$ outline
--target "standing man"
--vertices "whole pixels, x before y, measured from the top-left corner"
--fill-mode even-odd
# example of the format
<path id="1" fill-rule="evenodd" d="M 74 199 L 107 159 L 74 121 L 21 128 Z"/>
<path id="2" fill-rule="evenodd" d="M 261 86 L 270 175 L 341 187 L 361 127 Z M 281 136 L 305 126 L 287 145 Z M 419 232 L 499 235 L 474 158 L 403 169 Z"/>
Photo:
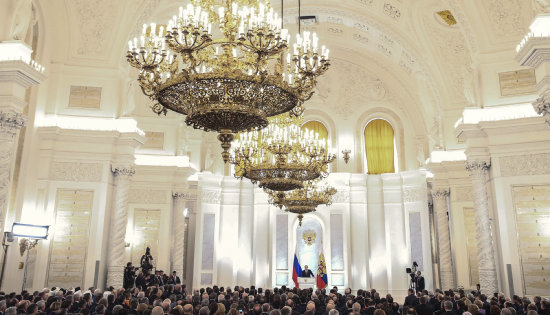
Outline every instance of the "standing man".
<path id="1" fill-rule="evenodd" d="M 421 276 L 421 271 L 417 271 L 416 282 L 416 291 L 418 292 L 422 292 L 425 288 L 425 281 L 422 275 Z"/>
<path id="2" fill-rule="evenodd" d="M 312 271 L 308 269 L 308 265 L 305 265 L 305 269 L 302 272 L 302 277 L 314 277 L 313 273 Z"/>
<path id="3" fill-rule="evenodd" d="M 177 272 L 175 271 L 173 271 L 172 274 L 169 279 L 168 283 L 171 284 L 181 284 L 181 281 L 179 277 L 177 276 Z"/>
<path id="4" fill-rule="evenodd" d="M 140 260 L 140 267 L 141 267 L 143 272 L 146 273 L 150 272 L 152 270 L 153 266 L 152 262 L 153 260 L 153 258 L 150 252 L 150 248 L 148 247 L 147 246 L 146 251 L 144 255 L 143 254 Z"/>
<path id="5" fill-rule="evenodd" d="M 135 275 L 135 269 L 132 264 L 131 262 L 128 262 L 126 267 L 124 271 L 123 283 L 123 287 L 126 289 L 132 288 L 134 287 Z"/>

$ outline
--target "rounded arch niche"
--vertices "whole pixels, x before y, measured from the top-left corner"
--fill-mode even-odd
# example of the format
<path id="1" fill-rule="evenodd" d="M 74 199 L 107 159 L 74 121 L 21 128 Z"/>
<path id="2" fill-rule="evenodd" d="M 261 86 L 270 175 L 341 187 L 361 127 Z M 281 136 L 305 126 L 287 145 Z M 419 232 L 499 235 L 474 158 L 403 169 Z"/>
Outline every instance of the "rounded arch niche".
<path id="1" fill-rule="evenodd" d="M 316 276 L 319 254 L 323 245 L 323 226 L 319 219 L 315 216 L 305 216 L 302 222 L 302 226 L 296 226 L 297 244 L 298 242 L 297 248 L 301 267 L 304 269 L 306 264 L 307 266 Z"/>

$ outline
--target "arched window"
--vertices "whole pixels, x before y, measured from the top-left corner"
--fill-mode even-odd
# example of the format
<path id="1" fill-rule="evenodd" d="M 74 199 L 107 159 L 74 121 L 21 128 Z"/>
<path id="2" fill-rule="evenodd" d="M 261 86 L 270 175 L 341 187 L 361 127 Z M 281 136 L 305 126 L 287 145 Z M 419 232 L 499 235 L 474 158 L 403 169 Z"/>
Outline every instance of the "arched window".
<path id="1" fill-rule="evenodd" d="M 395 146 L 394 130 L 390 123 L 383 119 L 374 119 L 369 122 L 365 128 L 364 133 L 365 148 L 368 174 L 372 174 L 395 173 L 397 161 Z"/>
<path id="2" fill-rule="evenodd" d="M 319 135 L 319 139 L 326 139 L 327 141 L 327 146 L 329 145 L 328 140 L 328 131 L 324 124 L 319 121 L 313 120 L 312 120 L 305 123 L 301 126 L 302 130 L 308 129 L 309 130 L 313 130 L 313 132 L 318 134 Z"/>

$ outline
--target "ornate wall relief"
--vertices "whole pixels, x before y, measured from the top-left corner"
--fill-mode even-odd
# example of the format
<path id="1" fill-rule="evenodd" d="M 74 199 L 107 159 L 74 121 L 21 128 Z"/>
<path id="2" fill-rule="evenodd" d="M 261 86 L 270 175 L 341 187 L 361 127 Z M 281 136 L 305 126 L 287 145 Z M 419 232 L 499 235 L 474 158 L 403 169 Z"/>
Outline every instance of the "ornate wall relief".
<path id="1" fill-rule="evenodd" d="M 537 92 L 535 87 L 536 83 L 535 70 L 533 69 L 524 69 L 515 71 L 503 72 L 499 73 L 499 77 L 500 91 L 501 96 L 510 96 L 528 94 L 532 94 Z"/>
<path id="2" fill-rule="evenodd" d="M 164 142 L 165 138 L 164 136 L 164 132 L 160 132 L 148 131 L 146 133 L 146 138 L 145 142 L 141 147 L 141 149 L 148 149 L 163 150 L 164 148 Z"/>
<path id="3" fill-rule="evenodd" d="M 131 189 L 129 193 L 129 203 L 152 204 L 163 204 L 168 203 L 166 191 L 162 190 L 138 189 Z"/>
<path id="4" fill-rule="evenodd" d="M 106 40 L 115 22 L 116 2 L 109 0 L 87 1 L 89 0 L 75 0 L 70 2 L 75 14 L 75 20 L 78 24 L 74 31 L 79 33 L 74 35 L 77 40 L 76 54 L 80 55 L 94 55 L 101 54 L 105 47 Z"/>
<path id="5" fill-rule="evenodd" d="M 201 201 L 204 203 L 216 204 L 220 203 L 221 192 L 218 190 L 204 190 L 200 191 Z"/>
<path id="6" fill-rule="evenodd" d="M 454 197 L 456 202 L 469 202 L 473 201 L 473 194 L 472 187 L 470 186 L 466 186 L 462 187 L 457 187 L 453 189 L 454 191 L 453 197 Z"/>
<path id="7" fill-rule="evenodd" d="M 100 109 L 101 101 L 101 95 L 102 87 L 77 86 L 71 86 L 70 89 L 69 102 L 68 107 L 71 108 L 96 109 Z"/>
<path id="8" fill-rule="evenodd" d="M 500 169 L 501 175 L 505 177 L 510 176 L 538 175 L 545 174 L 550 174 L 550 154 L 546 153 L 540 154 L 534 154 L 513 156 L 509 156 L 500 158 Z"/>
<path id="9" fill-rule="evenodd" d="M 50 177 L 52 180 L 63 181 L 88 182 L 97 182 L 102 181 L 103 169 L 103 164 L 99 163 L 70 162 L 53 162 L 50 172 Z"/>

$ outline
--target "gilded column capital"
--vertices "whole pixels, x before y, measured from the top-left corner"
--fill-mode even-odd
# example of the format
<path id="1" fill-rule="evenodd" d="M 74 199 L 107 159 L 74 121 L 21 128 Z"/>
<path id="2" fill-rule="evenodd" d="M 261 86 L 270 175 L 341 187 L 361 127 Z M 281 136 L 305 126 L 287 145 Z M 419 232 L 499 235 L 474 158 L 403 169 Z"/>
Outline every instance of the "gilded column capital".
<path id="1" fill-rule="evenodd" d="M 489 169 L 491 165 L 490 161 L 478 160 L 474 160 L 470 161 L 466 161 L 466 169 L 469 173 L 471 175 L 481 176 L 486 174 Z"/>
<path id="2" fill-rule="evenodd" d="M 112 172 L 114 176 L 123 176 L 130 177 L 134 175 L 135 173 L 135 169 L 131 166 L 114 166 L 114 164 L 111 168 Z"/>
<path id="3" fill-rule="evenodd" d="M 173 199 L 176 200 L 185 200 L 189 198 L 189 193 L 180 191 L 173 191 L 172 194 Z"/>
<path id="4" fill-rule="evenodd" d="M 447 198 L 450 194 L 449 188 L 435 188 L 437 189 L 432 189 L 431 195 L 432 193 L 432 199 L 437 199 L 435 200 L 443 199 Z"/>
<path id="5" fill-rule="evenodd" d="M 546 123 L 550 126 L 550 90 L 548 91 L 547 91 L 540 97 L 534 102 L 532 104 L 537 114 L 542 115 L 545 119 Z"/>
<path id="6" fill-rule="evenodd" d="M 7 134 L 11 139 L 17 134 L 18 130 L 22 128 L 26 124 L 26 119 L 23 114 L 12 111 L 0 111 L 0 130 L 3 134 Z"/>

